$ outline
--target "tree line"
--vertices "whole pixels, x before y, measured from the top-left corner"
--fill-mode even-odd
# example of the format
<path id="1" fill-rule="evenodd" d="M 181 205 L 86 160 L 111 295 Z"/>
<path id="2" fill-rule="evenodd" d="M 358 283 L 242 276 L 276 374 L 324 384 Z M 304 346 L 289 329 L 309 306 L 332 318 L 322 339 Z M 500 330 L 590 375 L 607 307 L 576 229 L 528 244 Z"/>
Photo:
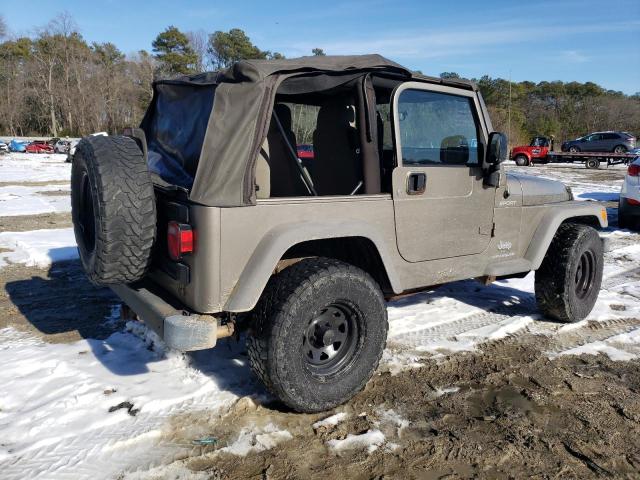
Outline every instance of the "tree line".
<path id="1" fill-rule="evenodd" d="M 510 133 L 510 145 L 527 144 L 534 135 L 554 136 L 558 148 L 560 141 L 571 139 L 596 131 L 616 130 L 629 132 L 640 137 L 640 92 L 630 96 L 618 91 L 608 90 L 592 82 L 581 82 L 544 81 L 536 83 L 530 81 L 514 82 L 499 78 L 484 76 L 478 79 L 473 79 L 477 84 L 489 109 L 494 129 Z M 445 77 L 451 73 L 443 73 Z"/>
<path id="2" fill-rule="evenodd" d="M 201 30 L 184 32 L 170 25 L 151 42 L 151 51 L 142 50 L 134 54 L 125 55 L 112 43 L 86 42 L 70 14 L 61 14 L 31 36 L 9 37 L 7 25 L 0 16 L 0 134 L 12 136 L 42 135 L 63 136 L 78 136 L 97 131 L 119 132 L 125 126 L 138 125 L 151 98 L 151 84 L 154 79 L 225 68 L 242 59 L 284 59 L 282 53 L 259 49 L 242 30 L 237 28 L 209 33 Z M 640 134 L 640 93 L 631 96 L 605 89 L 591 82 L 516 82 L 484 76 L 476 80 L 488 107 L 495 129 L 510 132 L 511 144 L 521 143 L 536 134 L 554 135 L 558 140 L 570 138 L 596 130 L 622 130 Z M 445 72 L 440 75 L 445 78 L 460 78 L 455 72 Z M 315 48 L 310 54 L 325 55 L 323 49 Z"/>

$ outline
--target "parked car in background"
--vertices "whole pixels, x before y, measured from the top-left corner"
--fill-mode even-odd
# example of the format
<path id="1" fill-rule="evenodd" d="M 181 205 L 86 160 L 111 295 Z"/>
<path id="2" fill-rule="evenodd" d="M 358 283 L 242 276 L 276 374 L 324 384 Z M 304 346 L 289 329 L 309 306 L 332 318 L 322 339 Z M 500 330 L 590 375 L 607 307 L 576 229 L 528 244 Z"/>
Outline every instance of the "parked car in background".
<path id="1" fill-rule="evenodd" d="M 313 145 L 307 144 L 299 144 L 301 145 L 297 145 L 297 154 L 300 159 L 312 159 L 314 158 L 314 154 Z"/>
<path id="2" fill-rule="evenodd" d="M 26 146 L 26 153 L 53 153 L 54 149 L 47 141 L 35 141 Z"/>
<path id="3" fill-rule="evenodd" d="M 0 154 L 6 153 L 9 151 L 8 144 L 3 141 L 0 141 Z"/>
<path id="4" fill-rule="evenodd" d="M 28 144 L 28 142 L 24 142 L 13 139 L 14 140 L 11 140 L 8 146 L 9 146 L 9 150 L 12 152 L 24 152 L 26 151 L 26 147 Z"/>
<path id="5" fill-rule="evenodd" d="M 628 170 L 623 183 L 619 201 L 618 212 L 618 225 L 622 228 L 640 229 L 640 155 L 628 166 Z"/>
<path id="6" fill-rule="evenodd" d="M 620 132 L 609 131 L 605 132 L 595 132 L 577 139 L 568 141 L 562 143 L 561 148 L 562 152 L 569 152 L 573 153 L 582 152 L 602 152 L 625 153 L 635 148 L 636 138 L 628 132 Z"/>
<path id="7" fill-rule="evenodd" d="M 67 140 L 58 140 L 55 144 L 53 148 L 55 153 L 62 153 L 60 154 L 68 153 L 70 149 L 71 141 Z"/>
<path id="8" fill-rule="evenodd" d="M 80 140 L 81 139 L 77 139 L 70 142 L 69 149 L 67 153 L 67 157 L 65 161 L 69 163 L 73 161 L 73 155 L 75 154 L 76 148 Z M 108 136 L 108 132 L 96 132 L 98 133 L 93 133 L 88 136 Z"/>

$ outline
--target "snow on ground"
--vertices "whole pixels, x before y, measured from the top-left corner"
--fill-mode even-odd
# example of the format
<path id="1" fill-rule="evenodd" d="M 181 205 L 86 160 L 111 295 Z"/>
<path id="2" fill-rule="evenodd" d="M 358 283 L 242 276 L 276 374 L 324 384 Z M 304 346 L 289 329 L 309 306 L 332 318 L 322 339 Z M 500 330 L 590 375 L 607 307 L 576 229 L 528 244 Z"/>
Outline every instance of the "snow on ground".
<path id="1" fill-rule="evenodd" d="M 630 332 L 612 336 L 601 341 L 596 341 L 565 350 L 556 355 L 570 355 L 593 354 L 603 353 L 609 356 L 613 360 L 624 361 L 640 357 L 640 329 L 635 329 Z"/>
<path id="2" fill-rule="evenodd" d="M 332 439 L 327 442 L 328 446 L 333 450 L 339 452 L 345 450 L 361 449 L 366 448 L 370 454 L 385 443 L 385 435 L 379 430 L 375 429 L 358 435 L 348 434 L 346 438 L 342 439 Z"/>
<path id="3" fill-rule="evenodd" d="M 316 422 L 312 426 L 315 430 L 319 429 L 337 426 L 341 422 L 347 419 L 349 415 L 345 412 L 339 412 L 324 419 Z"/>
<path id="4" fill-rule="evenodd" d="M 251 376 L 240 344 L 230 341 L 208 351 L 185 354 L 163 350 L 161 343 L 140 324 L 129 324 L 129 328 L 101 341 L 89 338 L 70 344 L 51 344 L 11 328 L 0 329 L 0 467 L 2 478 L 92 478 L 113 478 L 125 470 L 128 478 L 192 478 L 189 471 L 177 470 L 175 464 L 138 474 L 136 470 L 164 464 L 190 448 L 167 439 L 168 421 L 180 412 L 220 408 L 243 396 L 265 396 L 264 391 Z M 640 317 L 640 235 L 611 227 L 604 233 L 611 245 L 606 255 L 603 285 L 599 299 L 589 318 L 573 326 L 540 321 L 533 293 L 534 276 L 497 282 L 487 287 L 473 281 L 463 281 L 389 303 L 389 348 L 385 351 L 381 367 L 395 371 L 420 365 L 420 355 L 428 353 L 435 355 L 477 349 L 481 343 L 526 331 L 561 339 L 549 356 L 601 352 L 621 361 L 640 356 L 640 330 L 635 326 L 624 331 L 603 329 L 585 335 L 592 322 L 605 325 Z M 41 266 L 77 256 L 72 229 L 0 233 L 0 263 L 17 262 Z M 54 156 L 20 156 L 0 157 L 0 182 L 47 181 L 54 183 L 69 179 L 69 166 Z M 606 181 L 594 180 L 600 172 L 554 167 L 520 170 L 566 181 L 579 199 L 615 200 L 620 187 L 621 175 Z M 381 411 L 380 429 L 331 441 L 329 447 L 337 451 L 354 448 L 394 450 L 394 444 L 385 443 L 385 428 L 403 428 L 404 420 L 395 411 Z M 290 433 L 273 424 L 246 429 L 233 444 L 222 447 L 237 455 L 273 447 L 291 437 Z M 0 190 L 0 194 L 21 194 L 26 199 L 24 212 L 42 188 L 31 190 Z M 338 414 L 318 422 L 318 427 L 333 427 L 347 417 Z M 455 394 L 455 388 L 443 388 L 434 395 Z"/>
<path id="5" fill-rule="evenodd" d="M 293 438 L 290 432 L 280 429 L 272 423 L 270 423 L 263 427 L 253 425 L 249 427 L 242 428 L 238 437 L 232 444 L 220 449 L 221 452 L 230 453 L 237 456 L 245 456 L 252 452 L 258 452 L 270 449 L 274 447 L 280 443 Z"/>
<path id="6" fill-rule="evenodd" d="M 11 263 L 22 263 L 28 266 L 34 266 L 45 268 L 55 262 L 70 260 L 79 258 L 74 235 L 73 228 L 49 229 L 20 232 L 0 232 L 0 268 Z"/>
<path id="7" fill-rule="evenodd" d="M 617 201 L 627 167 L 621 164 L 607 167 L 603 164 L 599 170 L 588 170 L 581 164 L 548 164 L 541 167 L 516 167 L 507 164 L 507 171 L 532 175 L 553 180 L 558 180 L 571 187 L 576 200 Z M 615 177 L 602 180 L 601 176 Z"/>
<path id="8" fill-rule="evenodd" d="M 164 350 L 160 342 L 144 328 L 134 326 L 128 330 L 114 334 L 104 340 L 87 339 L 70 344 L 49 344 L 11 328 L 0 329 L 0 363 L 3 367 L 0 376 L 0 429 L 2 436 L 0 447 L 0 469 L 2 478 L 113 478 L 125 468 L 134 470 L 139 466 L 146 468 L 172 459 L 187 447 L 160 441 L 169 416 L 182 412 L 208 408 L 213 409 L 229 404 L 236 399 L 255 390 L 244 359 L 239 357 L 239 349 L 221 348 L 189 355 Z M 254 439 L 266 448 L 285 437 L 285 433 L 267 429 Z"/>
<path id="9" fill-rule="evenodd" d="M 65 163 L 66 158 L 66 154 L 40 154 L 18 153 L 13 152 L 0 156 L 0 182 L 7 183 L 40 182 L 48 181 L 51 182 L 70 182 L 71 163 Z"/>
<path id="10" fill-rule="evenodd" d="M 27 186 L 19 185 L 12 185 L 0 187 L 0 216 L 8 216 L 31 215 L 56 212 L 71 212 L 70 191 L 69 184 L 61 184 L 59 185 Z"/>

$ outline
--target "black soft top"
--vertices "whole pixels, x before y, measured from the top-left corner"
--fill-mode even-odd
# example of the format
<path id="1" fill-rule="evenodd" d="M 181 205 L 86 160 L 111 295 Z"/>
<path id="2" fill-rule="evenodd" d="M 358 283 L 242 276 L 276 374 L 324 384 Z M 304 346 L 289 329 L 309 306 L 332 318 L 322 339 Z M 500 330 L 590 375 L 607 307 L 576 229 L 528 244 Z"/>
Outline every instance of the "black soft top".
<path id="1" fill-rule="evenodd" d="M 472 82 L 458 79 L 444 79 L 418 74 L 379 55 L 373 54 L 348 56 L 314 56 L 277 60 L 252 60 L 240 61 L 224 71 L 204 73 L 153 82 L 154 96 L 141 125 L 147 135 L 151 161 L 163 168 L 173 169 L 182 184 L 190 190 L 189 198 L 194 202 L 211 206 L 241 206 L 255 204 L 254 174 L 256 158 L 267 132 L 277 89 L 284 80 L 298 76 L 295 82 L 287 82 L 300 93 L 321 90 L 347 76 L 352 77 L 372 73 L 395 77 L 403 81 L 418 81 L 448 85 L 471 90 L 477 89 Z"/>

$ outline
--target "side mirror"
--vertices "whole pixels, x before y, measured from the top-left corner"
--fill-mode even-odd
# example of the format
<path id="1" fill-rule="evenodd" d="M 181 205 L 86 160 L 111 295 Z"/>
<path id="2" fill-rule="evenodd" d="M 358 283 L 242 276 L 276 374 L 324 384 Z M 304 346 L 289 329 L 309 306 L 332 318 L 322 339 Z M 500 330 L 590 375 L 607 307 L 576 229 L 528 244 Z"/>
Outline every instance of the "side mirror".
<path id="1" fill-rule="evenodd" d="M 489 136 L 484 165 L 484 180 L 483 182 L 486 187 L 498 187 L 500 180 L 500 170 L 499 165 L 507 159 L 508 155 L 508 143 L 506 135 L 500 132 L 492 132 Z"/>
<path id="2" fill-rule="evenodd" d="M 492 165 L 496 166 L 508 159 L 508 142 L 507 137 L 504 133 L 498 132 L 493 132 L 489 134 L 488 145 L 485 161 L 486 166 L 490 166 Z"/>

